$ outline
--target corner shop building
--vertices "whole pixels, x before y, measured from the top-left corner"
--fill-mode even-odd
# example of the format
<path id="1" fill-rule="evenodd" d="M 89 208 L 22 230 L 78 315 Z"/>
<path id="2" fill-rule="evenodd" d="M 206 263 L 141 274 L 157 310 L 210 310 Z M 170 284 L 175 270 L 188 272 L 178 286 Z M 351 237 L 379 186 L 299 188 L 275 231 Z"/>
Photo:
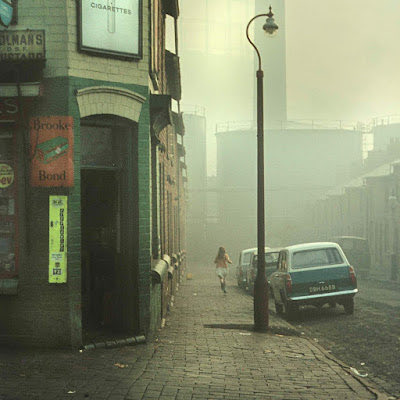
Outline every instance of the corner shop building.
<path id="1" fill-rule="evenodd" d="M 20 61 L 24 51 L 18 46 L 0 46 L 2 56 L 0 91 L 0 343 L 57 346 L 81 346 L 88 331 L 111 329 L 128 334 L 146 333 L 149 324 L 150 240 L 150 139 L 148 69 L 148 26 L 148 9 L 140 4 L 136 15 L 140 22 L 137 26 L 138 47 L 135 54 L 120 56 L 99 51 L 95 54 L 83 48 L 79 33 L 85 23 L 79 16 L 79 4 L 67 1 L 44 1 L 46 8 L 40 10 L 34 0 L 19 2 L 17 23 L 0 32 L 5 44 L 7 36 L 21 40 L 23 35 L 41 35 L 42 43 L 34 36 L 28 54 L 37 52 L 37 57 Z M 86 22 L 85 29 L 99 29 Z"/>

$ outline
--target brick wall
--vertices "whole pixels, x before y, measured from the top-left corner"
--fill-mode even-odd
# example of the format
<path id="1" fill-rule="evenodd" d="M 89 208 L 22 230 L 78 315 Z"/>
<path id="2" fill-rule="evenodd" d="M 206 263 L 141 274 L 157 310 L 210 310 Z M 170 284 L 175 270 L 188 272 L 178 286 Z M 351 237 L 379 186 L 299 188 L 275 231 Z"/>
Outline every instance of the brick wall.
<path id="1" fill-rule="evenodd" d="M 143 46 L 142 59 L 138 61 L 127 61 L 104 57 L 90 55 L 78 52 L 78 0 L 23 0 L 18 3 L 18 24 L 9 29 L 45 29 L 46 35 L 46 62 L 45 77 L 72 76 L 112 82 L 133 83 L 148 86 L 149 44 L 148 20 L 149 10 L 148 1 L 143 1 L 142 18 Z"/>
<path id="2" fill-rule="evenodd" d="M 44 96 L 35 101 L 32 115 L 73 115 L 75 127 L 74 157 L 75 179 L 73 188 L 52 190 L 43 189 L 33 190 L 26 213 L 31 233 L 27 238 L 30 247 L 25 249 L 20 268 L 18 296 L 0 297 L 0 340 L 50 346 L 78 346 L 82 341 L 81 312 L 81 264 L 80 191 L 80 114 L 76 94 L 77 90 L 97 86 L 113 86 L 127 89 L 147 98 L 142 106 L 138 123 L 137 158 L 138 178 L 138 251 L 130 268 L 134 270 L 135 279 L 132 289 L 137 297 L 137 324 L 134 328 L 143 333 L 147 333 L 150 326 L 150 297 L 151 220 L 150 121 L 148 95 L 149 37 L 149 1 L 143 0 L 142 21 L 143 47 L 141 60 L 125 60 L 92 55 L 78 51 L 78 0 L 25 0 L 19 2 L 18 24 L 10 29 L 44 29 L 46 33 L 46 64 L 44 72 Z M 161 211 L 166 222 L 164 233 L 164 251 L 170 254 L 181 250 L 178 235 L 179 216 L 183 216 L 177 209 L 177 199 L 181 182 L 175 134 L 171 125 L 162 134 L 162 141 L 166 146 L 166 152 L 160 152 L 160 162 L 164 167 L 165 202 Z M 48 284 L 48 195 L 57 194 L 68 194 L 68 283 L 61 285 Z M 96 113 L 102 95 L 93 97 L 93 104 L 85 104 L 89 114 Z M 162 92 L 166 89 L 164 62 L 162 58 L 160 75 Z M 160 37 L 158 42 L 164 55 L 163 41 Z M 160 35 L 165 34 L 160 19 Z M 112 105 L 117 109 L 123 106 L 116 103 Z"/>

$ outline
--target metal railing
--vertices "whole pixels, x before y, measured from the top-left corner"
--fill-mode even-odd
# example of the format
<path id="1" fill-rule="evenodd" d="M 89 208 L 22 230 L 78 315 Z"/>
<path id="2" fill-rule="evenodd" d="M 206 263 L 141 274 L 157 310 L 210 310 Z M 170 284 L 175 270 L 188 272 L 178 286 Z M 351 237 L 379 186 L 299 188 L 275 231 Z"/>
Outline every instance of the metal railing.
<path id="1" fill-rule="evenodd" d="M 371 121 L 372 128 L 373 127 L 382 126 L 394 124 L 400 124 L 400 115 L 385 115 L 387 116 L 382 116 L 374 117 Z"/>
<path id="2" fill-rule="evenodd" d="M 190 114 L 204 117 L 206 113 L 205 108 L 204 106 L 196 105 L 185 104 L 181 106 L 181 112 L 183 112 L 185 114 Z"/>
<path id="3" fill-rule="evenodd" d="M 265 129 L 284 130 L 288 129 L 293 130 L 341 130 L 356 131 L 364 133 L 371 133 L 374 127 L 385 126 L 395 124 L 400 124 L 400 115 L 388 115 L 375 117 L 366 121 L 342 120 L 303 119 L 298 119 L 283 121 L 266 121 Z M 228 121 L 220 123 L 216 123 L 215 133 L 224 132 L 246 130 L 254 130 L 256 126 L 254 121 Z"/>
<path id="4" fill-rule="evenodd" d="M 309 130 L 346 130 L 366 132 L 371 130 L 370 124 L 366 124 L 359 121 L 337 120 L 300 119 L 296 120 L 278 121 L 267 121 L 265 125 L 265 129 L 284 130 L 288 129 Z M 255 129 L 255 125 L 253 121 L 229 121 L 216 124 L 216 133 L 239 130 L 250 130 Z"/>

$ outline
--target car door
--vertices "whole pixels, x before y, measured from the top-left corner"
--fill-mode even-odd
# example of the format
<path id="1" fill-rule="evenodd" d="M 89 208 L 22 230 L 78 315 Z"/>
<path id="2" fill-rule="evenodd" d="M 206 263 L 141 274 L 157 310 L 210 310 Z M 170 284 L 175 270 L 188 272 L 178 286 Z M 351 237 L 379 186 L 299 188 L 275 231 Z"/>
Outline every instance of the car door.
<path id="1" fill-rule="evenodd" d="M 271 276 L 271 285 L 273 293 L 275 299 L 278 303 L 282 303 L 285 301 L 282 297 L 283 292 L 284 288 L 284 276 L 286 275 L 287 261 L 287 253 L 282 250 L 279 255 L 276 273 L 275 271 Z"/>
<path id="2" fill-rule="evenodd" d="M 236 270 L 237 278 L 240 279 L 242 278 L 242 274 L 243 274 L 241 262 L 242 262 L 242 251 L 241 253 L 240 251 L 238 264 Z"/>

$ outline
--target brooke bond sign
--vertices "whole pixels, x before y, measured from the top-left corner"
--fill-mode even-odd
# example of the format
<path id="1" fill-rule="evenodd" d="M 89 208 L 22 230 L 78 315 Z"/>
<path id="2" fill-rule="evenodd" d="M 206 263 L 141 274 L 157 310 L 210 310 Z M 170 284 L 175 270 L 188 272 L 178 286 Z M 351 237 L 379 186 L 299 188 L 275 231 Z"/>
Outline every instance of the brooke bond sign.
<path id="1" fill-rule="evenodd" d="M 67 116 L 51 116 L 49 117 L 33 117 L 30 121 L 30 141 L 32 154 L 31 169 L 31 185 L 37 187 L 72 187 L 74 183 L 73 150 L 73 117 Z"/>
<path id="2" fill-rule="evenodd" d="M 44 30 L 2 30 L 0 33 L 0 61 L 6 62 L 25 61 L 39 61 L 45 59 L 45 34 Z"/>

